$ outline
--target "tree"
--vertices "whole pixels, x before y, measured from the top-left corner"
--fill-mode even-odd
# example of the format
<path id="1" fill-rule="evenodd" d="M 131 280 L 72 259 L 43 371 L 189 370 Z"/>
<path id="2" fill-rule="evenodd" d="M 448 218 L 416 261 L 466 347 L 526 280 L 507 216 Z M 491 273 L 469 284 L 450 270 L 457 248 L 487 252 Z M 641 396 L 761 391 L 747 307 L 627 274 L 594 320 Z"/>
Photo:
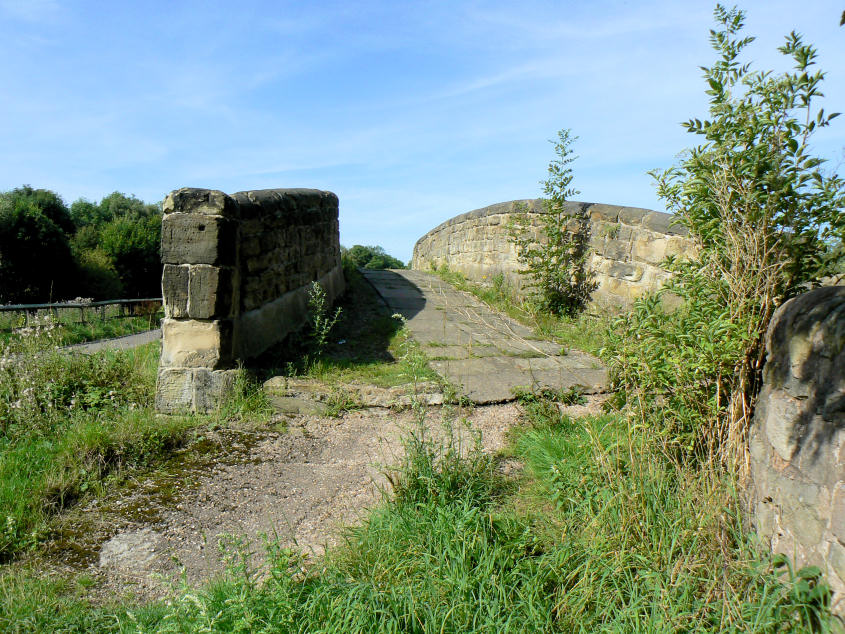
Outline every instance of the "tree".
<path id="1" fill-rule="evenodd" d="M 24 201 L 31 204 L 33 208 L 37 209 L 67 235 L 74 232 L 74 224 L 67 207 L 61 197 L 53 191 L 42 189 L 34 189 L 28 184 L 10 191 L 8 196 L 17 201 Z"/>
<path id="2" fill-rule="evenodd" d="M 542 181 L 546 197 L 543 201 L 545 212 L 539 216 L 541 234 L 538 242 L 530 230 L 531 218 L 524 206 L 518 209 L 512 222 L 508 228 L 511 241 L 516 245 L 518 260 L 525 268 L 519 271 L 530 278 L 529 286 L 534 292 L 534 302 L 539 309 L 572 316 L 584 309 L 597 285 L 588 266 L 590 225 L 584 205 L 568 206 L 565 201 L 579 192 L 570 186 L 574 177 L 570 164 L 576 159 L 570 147 L 577 137 L 571 137 L 571 130 L 560 130 L 554 145 L 556 157 L 549 163 L 547 180 Z"/>
<path id="3" fill-rule="evenodd" d="M 77 231 L 85 227 L 98 225 L 103 223 L 107 220 L 104 216 L 100 208 L 97 204 L 82 198 L 72 202 L 70 209 L 70 215 Z"/>
<path id="4" fill-rule="evenodd" d="M 148 218 L 161 213 L 160 206 L 145 203 L 132 195 L 128 195 L 115 191 L 102 199 L 99 205 L 103 217 L 108 220 L 124 217 L 135 220 Z"/>
<path id="5" fill-rule="evenodd" d="M 133 297 L 158 296 L 160 292 L 161 267 L 159 261 L 161 210 L 159 205 L 147 204 L 131 195 L 113 192 L 96 204 L 84 199 L 76 200 L 71 207 L 71 214 L 77 226 L 77 230 L 71 241 L 77 261 L 88 273 L 82 277 L 92 285 L 84 293 L 97 296 L 105 292 L 115 292 L 119 288 L 124 293 Z M 116 274 L 119 278 L 119 284 L 115 284 L 111 277 Z M 108 266 L 103 260 L 104 256 L 108 261 Z"/>
<path id="6" fill-rule="evenodd" d="M 76 258 L 79 275 L 79 291 L 80 295 L 98 300 L 105 300 L 118 298 L 123 296 L 124 292 L 122 283 L 115 267 L 110 257 L 101 249 L 96 248 L 81 251 Z"/>
<path id="7" fill-rule="evenodd" d="M 132 297 L 155 297 L 161 294 L 161 265 L 160 261 L 161 215 L 154 215 L 135 219 L 128 216 L 119 217 L 105 225 L 100 232 L 99 247 L 109 258 L 117 271 L 126 293 Z"/>
<path id="8" fill-rule="evenodd" d="M 75 269 L 67 235 L 63 227 L 72 226 L 67 209 L 58 194 L 45 190 L 34 190 L 28 185 L 0 195 L 0 302 L 41 302 L 63 298 L 69 291 Z"/>
<path id="9" fill-rule="evenodd" d="M 663 292 L 671 292 L 685 300 L 681 309 L 670 312 L 651 297 L 636 304 L 632 315 L 618 323 L 614 369 L 617 382 L 640 407 L 645 420 L 662 420 L 668 433 L 679 445 L 744 472 L 747 465 L 747 433 L 765 359 L 763 339 L 777 305 L 816 284 L 837 265 L 834 246 L 845 236 L 845 187 L 841 178 L 820 169 L 823 161 L 810 153 L 811 136 L 837 116 L 814 108 L 825 73 L 812 70 L 817 51 L 793 31 L 779 51 L 793 60 L 794 71 L 778 74 L 750 70 L 750 64 L 741 64 L 740 55 L 753 38 L 739 38 L 745 14 L 717 5 L 714 15 L 720 29 L 711 31 L 711 42 L 720 59 L 711 67 L 703 69 L 710 99 L 709 120 L 693 119 L 683 125 L 702 142 L 686 152 L 680 164 L 663 172 L 654 172 L 659 194 L 696 243 L 698 253 L 686 262 L 669 262 L 676 275 Z"/>
<path id="10" fill-rule="evenodd" d="M 387 254 L 383 248 L 379 246 L 370 246 L 354 245 L 353 247 L 345 251 L 343 255 L 347 260 L 352 262 L 354 266 L 372 270 L 378 270 L 391 268 L 400 269 L 406 268 L 404 263 L 397 259 Z"/>

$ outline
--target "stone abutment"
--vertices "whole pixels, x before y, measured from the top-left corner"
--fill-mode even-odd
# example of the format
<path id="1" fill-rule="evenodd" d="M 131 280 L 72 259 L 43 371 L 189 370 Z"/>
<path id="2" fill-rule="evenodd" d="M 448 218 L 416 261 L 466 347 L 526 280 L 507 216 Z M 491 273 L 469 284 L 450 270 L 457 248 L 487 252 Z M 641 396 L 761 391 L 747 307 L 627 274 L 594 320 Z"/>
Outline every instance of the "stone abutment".
<path id="1" fill-rule="evenodd" d="M 230 195 L 215 190 L 183 188 L 170 193 L 163 204 L 162 243 L 164 318 L 162 322 L 162 350 L 157 382 L 156 407 L 161 412 L 195 411 L 204 412 L 215 409 L 231 388 L 238 364 L 257 356 L 305 324 L 308 307 L 308 291 L 315 280 L 321 284 L 331 302 L 343 291 L 344 280 L 340 262 L 338 215 L 338 199 L 332 192 L 304 189 L 278 189 L 240 192 Z"/>

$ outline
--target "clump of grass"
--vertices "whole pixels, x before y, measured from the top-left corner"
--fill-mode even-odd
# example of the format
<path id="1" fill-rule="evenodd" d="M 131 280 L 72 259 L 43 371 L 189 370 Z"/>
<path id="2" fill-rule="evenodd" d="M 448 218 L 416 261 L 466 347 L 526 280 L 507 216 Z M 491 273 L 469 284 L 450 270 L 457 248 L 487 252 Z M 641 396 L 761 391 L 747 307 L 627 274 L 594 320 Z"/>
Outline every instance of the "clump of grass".
<path id="1" fill-rule="evenodd" d="M 781 562 L 759 554 L 752 536 L 748 535 L 730 482 L 714 480 L 711 474 L 684 468 L 657 453 L 639 428 L 630 429 L 621 416 L 605 416 L 575 420 L 545 411 L 546 417 L 534 420 L 535 427 L 518 438 L 517 453 L 525 462 L 528 475 L 521 496 L 533 518 L 549 549 L 550 565 L 556 569 L 555 610 L 558 626 L 565 631 L 754 631 L 771 632 L 812 631 L 827 619 L 826 589 L 817 570 L 804 571 L 804 580 L 784 568 Z"/>

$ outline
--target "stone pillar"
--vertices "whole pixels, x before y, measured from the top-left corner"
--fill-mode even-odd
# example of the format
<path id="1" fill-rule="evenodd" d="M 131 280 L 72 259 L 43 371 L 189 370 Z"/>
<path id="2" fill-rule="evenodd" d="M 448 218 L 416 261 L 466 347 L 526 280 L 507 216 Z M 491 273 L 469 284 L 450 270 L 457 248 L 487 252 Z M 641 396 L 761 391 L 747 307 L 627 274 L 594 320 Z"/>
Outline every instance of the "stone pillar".
<path id="1" fill-rule="evenodd" d="M 766 339 L 767 359 L 763 374 L 763 384 L 750 433 L 751 471 L 750 507 L 758 535 L 775 553 L 782 553 L 793 559 L 796 568 L 814 564 L 826 572 L 828 581 L 834 593 L 833 611 L 841 617 L 845 615 L 845 286 L 819 288 L 786 302 L 775 314 Z"/>
<path id="2" fill-rule="evenodd" d="M 162 287 L 165 317 L 162 322 L 162 349 L 155 406 L 161 411 L 209 411 L 232 383 L 232 370 L 236 361 L 235 341 L 239 308 L 239 273 L 238 269 L 239 209 L 234 200 L 221 191 L 190 189 L 184 188 L 171 193 L 164 201 L 162 227 L 162 258 L 163 264 Z"/>

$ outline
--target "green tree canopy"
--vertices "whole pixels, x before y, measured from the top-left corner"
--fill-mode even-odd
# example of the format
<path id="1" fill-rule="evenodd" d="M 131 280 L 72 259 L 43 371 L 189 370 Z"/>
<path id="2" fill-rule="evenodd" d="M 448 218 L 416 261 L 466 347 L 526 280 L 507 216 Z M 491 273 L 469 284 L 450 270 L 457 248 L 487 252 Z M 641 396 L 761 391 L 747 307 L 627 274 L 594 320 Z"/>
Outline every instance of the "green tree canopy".
<path id="1" fill-rule="evenodd" d="M 394 268 L 399 269 L 405 268 L 404 263 L 394 257 L 388 255 L 382 247 L 378 246 L 369 246 L 355 245 L 344 252 L 344 258 L 353 263 L 357 267 L 374 270 Z"/>
<path id="2" fill-rule="evenodd" d="M 15 201 L 25 201 L 29 203 L 64 232 L 70 235 L 74 230 L 74 224 L 67 207 L 61 197 L 53 191 L 42 189 L 34 189 L 28 185 L 24 185 L 7 193 Z"/>
<path id="3" fill-rule="evenodd" d="M 67 209 L 59 196 L 46 190 L 35 190 L 26 186 L 0 195 L 0 302 L 36 302 L 63 299 L 71 292 L 70 286 L 74 278 L 75 267 L 65 227 L 73 227 Z"/>
<path id="4" fill-rule="evenodd" d="M 160 205 L 146 203 L 131 195 L 113 192 L 102 199 L 98 204 L 82 199 L 75 201 L 71 207 L 71 213 L 78 228 L 71 241 L 77 260 L 88 272 L 84 279 L 94 285 L 87 293 L 93 296 L 100 296 L 107 288 L 112 293 L 119 287 L 127 297 L 151 297 L 160 295 L 161 266 L 159 262 L 161 217 Z M 120 284 L 115 284 L 112 278 L 116 274 Z"/>
<path id="5" fill-rule="evenodd" d="M 120 278 L 126 294 L 131 297 L 152 297 L 159 296 L 161 292 L 161 265 L 160 261 L 161 215 L 156 215 L 134 219 L 128 216 L 119 217 L 106 224 L 100 232 L 99 247 L 111 260 Z"/>

